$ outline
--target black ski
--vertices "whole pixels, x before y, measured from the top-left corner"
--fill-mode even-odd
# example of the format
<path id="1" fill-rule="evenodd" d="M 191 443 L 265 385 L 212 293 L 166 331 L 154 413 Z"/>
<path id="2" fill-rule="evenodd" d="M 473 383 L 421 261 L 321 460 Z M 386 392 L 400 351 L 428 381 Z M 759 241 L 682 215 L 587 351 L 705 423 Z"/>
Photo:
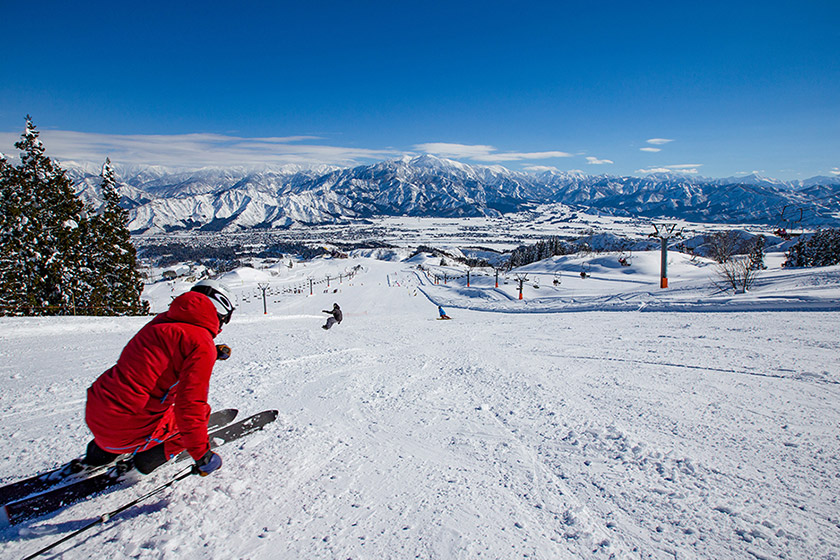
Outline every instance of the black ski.
<path id="1" fill-rule="evenodd" d="M 116 465 L 104 473 L 5 505 L 0 511 L 0 526 L 13 525 L 28 519 L 56 511 L 66 506 L 93 495 L 110 487 L 120 484 L 131 467 L 128 461 L 118 461 Z M 276 419 L 278 414 L 277 410 L 267 410 L 259 413 L 243 420 L 217 430 L 210 434 L 210 446 L 214 447 L 240 438 L 259 430 Z"/>
<path id="2" fill-rule="evenodd" d="M 238 413 L 238 409 L 228 408 L 230 409 L 224 409 L 217 411 L 211 413 L 208 418 L 208 431 L 212 431 L 227 425 L 234 421 Z"/>
<path id="3" fill-rule="evenodd" d="M 211 449 L 240 438 L 253 432 L 260 430 L 266 425 L 272 422 L 277 418 L 278 410 L 267 410 L 254 415 L 238 422 L 214 431 L 209 434 L 209 441 Z M 176 462 L 191 458 L 185 450 L 176 457 Z"/>
<path id="4" fill-rule="evenodd" d="M 33 494 L 43 492 L 58 485 L 73 481 L 87 478 L 103 472 L 114 466 L 114 462 L 97 467 L 89 467 L 85 468 L 81 466 L 78 458 L 47 472 L 38 474 L 0 487 L 0 504 L 7 504 L 21 499 Z M 208 430 L 213 431 L 230 424 L 237 417 L 238 409 L 223 409 L 210 414 L 208 421 Z"/>

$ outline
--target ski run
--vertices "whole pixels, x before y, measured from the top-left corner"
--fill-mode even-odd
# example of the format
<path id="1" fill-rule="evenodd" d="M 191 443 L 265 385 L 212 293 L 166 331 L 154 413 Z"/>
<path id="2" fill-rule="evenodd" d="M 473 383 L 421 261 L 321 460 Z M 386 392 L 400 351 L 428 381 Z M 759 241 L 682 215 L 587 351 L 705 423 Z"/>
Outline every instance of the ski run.
<path id="1" fill-rule="evenodd" d="M 280 410 L 277 421 L 249 437 L 219 448 L 225 465 L 207 478 L 190 477 L 44 555 L 52 558 L 170 559 L 609 559 L 840 559 L 840 314 L 840 267 L 786 270 L 772 254 L 757 284 L 745 294 L 721 293 L 712 286 L 713 265 L 672 253 L 669 289 L 658 288 L 658 252 L 634 254 L 631 267 L 618 266 L 615 255 L 587 259 L 585 279 L 576 256 L 551 258 L 517 272 L 529 275 L 520 301 L 516 279 L 474 274 L 470 287 L 453 267 L 446 283 L 436 283 L 416 265 L 443 272 L 439 257 L 382 260 L 356 252 L 349 258 L 240 269 L 221 278 L 237 296 L 237 312 L 216 341 L 233 347 L 232 358 L 216 365 L 209 392 L 213 409 Z M 0 319 L 0 482 L 7 483 L 50 469 L 83 452 L 90 436 L 84 424 L 85 391 L 148 318 L 41 317 Z M 133 484 L 0 531 L 0 558 L 22 558 L 172 478 L 181 466 L 167 465 Z M 150 284 L 145 293 L 157 313 L 191 284 L 181 280 Z M 320 328 L 334 302 L 344 310 L 344 321 L 327 332 Z M 454 320 L 436 321 L 440 304 Z M 311 288 L 306 279 L 333 277 Z M 358 265 L 353 279 L 337 277 Z M 263 303 L 260 282 L 271 286 Z"/>

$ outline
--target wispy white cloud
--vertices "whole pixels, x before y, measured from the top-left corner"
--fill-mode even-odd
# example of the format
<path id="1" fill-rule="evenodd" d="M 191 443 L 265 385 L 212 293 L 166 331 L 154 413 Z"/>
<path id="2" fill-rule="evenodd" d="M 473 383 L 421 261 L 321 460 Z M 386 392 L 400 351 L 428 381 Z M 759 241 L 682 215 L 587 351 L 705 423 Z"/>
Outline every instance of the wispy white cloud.
<path id="1" fill-rule="evenodd" d="M 588 156 L 586 159 L 589 165 L 598 165 L 611 164 L 615 163 L 612 160 L 595 158 L 597 157 Z"/>
<path id="2" fill-rule="evenodd" d="M 562 158 L 573 157 L 573 154 L 560 151 L 547 151 L 545 152 L 528 152 L 524 153 L 516 152 L 509 152 L 494 154 L 490 154 L 484 157 L 483 161 L 493 161 L 497 162 L 506 161 L 545 159 Z"/>
<path id="3" fill-rule="evenodd" d="M 559 168 L 551 166 L 544 166 L 534 165 L 532 166 L 524 166 L 524 170 L 535 173 L 550 172 L 560 172 Z"/>
<path id="4" fill-rule="evenodd" d="M 834 175 L 836 175 L 840 176 L 840 168 L 836 168 L 836 167 L 832 169 L 830 173 Z"/>
<path id="5" fill-rule="evenodd" d="M 703 164 L 681 164 L 677 165 L 673 165 L 654 167 L 646 169 L 640 169 L 635 172 L 637 173 L 645 174 L 656 173 L 672 173 L 695 174 L 699 174 L 699 168 Z"/>
<path id="6" fill-rule="evenodd" d="M 321 138 L 310 136 L 250 138 L 212 134 L 152 135 L 112 135 L 66 131 L 42 130 L 40 136 L 45 145 L 48 155 L 62 161 L 101 163 L 107 157 L 117 164 L 148 164 L 175 167 L 190 167 L 240 165 L 281 164 L 317 165 L 322 164 L 349 165 L 401 155 L 397 150 L 377 150 L 327 145 L 313 142 Z M 19 133 L 0 133 L 0 146 L 11 148 L 20 137 Z"/>
<path id="7" fill-rule="evenodd" d="M 452 143 L 435 142 L 429 143 L 418 144 L 413 147 L 418 151 L 443 157 L 449 157 L 458 159 L 463 158 L 468 158 L 473 159 L 485 157 L 495 151 L 494 147 L 487 145 L 468 145 Z"/>
<path id="8" fill-rule="evenodd" d="M 478 161 L 491 162 L 519 161 L 523 160 L 546 159 L 574 157 L 570 153 L 559 151 L 529 152 L 497 152 L 496 147 L 485 145 L 468 145 L 452 143 L 424 143 L 413 146 L 416 150 L 433 155 L 458 159 L 470 159 Z"/>
<path id="9" fill-rule="evenodd" d="M 641 150 L 639 151 L 655 153 L 657 152 L 661 152 L 661 148 L 649 147 L 644 147 L 639 149 Z"/>
<path id="10" fill-rule="evenodd" d="M 694 164 L 685 164 L 666 166 L 665 167 L 675 170 L 701 167 L 704 164 L 696 164 L 692 163 Z"/>
<path id="11" fill-rule="evenodd" d="M 656 145 L 663 145 L 674 141 L 673 139 L 657 138 L 652 138 L 645 141 L 649 144 Z"/>

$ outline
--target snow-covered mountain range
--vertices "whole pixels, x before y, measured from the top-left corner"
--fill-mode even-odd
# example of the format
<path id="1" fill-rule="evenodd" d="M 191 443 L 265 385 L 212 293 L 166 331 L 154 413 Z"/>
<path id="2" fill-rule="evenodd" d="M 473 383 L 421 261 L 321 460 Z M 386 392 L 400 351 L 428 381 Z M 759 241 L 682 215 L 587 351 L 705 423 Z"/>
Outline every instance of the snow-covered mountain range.
<path id="1" fill-rule="evenodd" d="M 549 203 L 561 203 L 580 209 L 615 215 L 682 219 L 696 222 L 786 224 L 810 227 L 840 224 L 840 177 L 817 177 L 806 181 L 786 182 L 753 175 L 739 178 L 713 179 L 683 175 L 657 174 L 642 177 L 592 176 L 577 172 L 547 172 L 532 174 L 512 171 L 500 166 L 477 166 L 425 155 L 348 168 L 323 167 L 311 169 L 294 166 L 254 168 L 238 167 L 173 170 L 151 166 L 118 168 L 124 204 L 131 212 L 130 230 L 135 233 L 159 233 L 178 230 L 233 231 L 290 227 L 296 224 L 322 224 L 385 216 L 451 217 L 474 216 L 494 216 Z M 64 164 L 84 200 L 95 204 L 99 199 L 97 170 L 71 164 Z"/>

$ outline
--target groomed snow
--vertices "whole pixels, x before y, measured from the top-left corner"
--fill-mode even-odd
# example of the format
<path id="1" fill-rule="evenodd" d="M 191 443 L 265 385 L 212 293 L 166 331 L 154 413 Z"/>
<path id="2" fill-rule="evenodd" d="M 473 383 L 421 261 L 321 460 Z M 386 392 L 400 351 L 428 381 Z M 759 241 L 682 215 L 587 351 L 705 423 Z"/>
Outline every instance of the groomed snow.
<path id="1" fill-rule="evenodd" d="M 54 550 L 56 558 L 222 559 L 333 558 L 340 559 L 565 558 L 836 558 L 840 556 L 840 345 L 837 335 L 840 268 L 782 270 L 777 257 L 747 294 L 721 293 L 710 285 L 714 266 L 672 254 L 669 290 L 658 289 L 659 253 L 633 254 L 631 267 L 619 267 L 615 255 L 557 257 L 516 272 L 529 275 L 520 302 L 515 278 L 473 272 L 469 288 L 461 270 L 430 258 L 404 262 L 362 258 L 320 260 L 286 269 L 240 270 L 227 277 L 240 306 L 218 341 L 233 346 L 233 358 L 216 366 L 209 395 L 213 408 L 237 407 L 245 414 L 276 407 L 281 413 L 276 424 L 236 445 L 222 446 L 223 469 L 206 478 L 192 477 Z M 0 318 L 0 416 L 4 430 L 0 452 L 0 480 L 10 482 L 81 454 L 89 438 L 83 418 L 86 387 L 117 358 L 124 344 L 149 318 Z M 22 558 L 161 483 L 180 469 L 170 464 L 133 485 L 0 532 L 0 558 Z M 160 282 L 145 291 L 158 312 L 189 284 Z M 344 309 L 345 321 L 328 332 L 319 328 L 334 301 Z M 415 267 L 418 263 L 450 278 L 437 285 Z M 443 304 L 453 321 L 437 321 L 436 305 Z M 269 282 L 265 313 L 257 282 Z M 351 280 L 335 278 L 358 265 L 364 268 Z"/>

